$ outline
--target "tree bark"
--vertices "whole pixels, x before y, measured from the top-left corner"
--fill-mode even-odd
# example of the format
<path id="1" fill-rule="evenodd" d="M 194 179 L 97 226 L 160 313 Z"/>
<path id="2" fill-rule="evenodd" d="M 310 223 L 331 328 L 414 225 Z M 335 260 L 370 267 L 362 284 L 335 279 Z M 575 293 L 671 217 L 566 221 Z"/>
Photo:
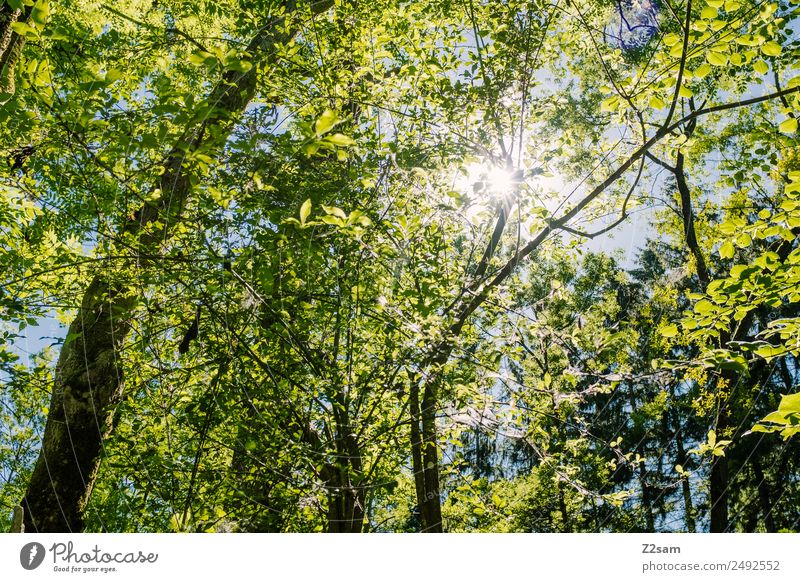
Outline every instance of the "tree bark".
<path id="1" fill-rule="evenodd" d="M 414 477 L 417 506 L 422 533 L 442 533 L 441 503 L 438 470 L 437 433 L 435 423 L 436 394 L 429 388 L 430 382 L 425 384 L 422 405 L 419 400 L 420 392 L 419 383 L 412 378 L 409 393 L 409 401 L 411 421 L 411 438 L 412 466 Z"/>
<path id="2" fill-rule="evenodd" d="M 678 151 L 675 169 L 674 173 L 680 197 L 685 239 L 687 245 L 695 259 L 698 277 L 704 289 L 709 284 L 709 276 L 705 260 L 701 249 L 697 240 L 694 222 L 694 215 L 691 198 L 691 193 L 686 178 L 684 167 L 685 160 L 683 153 Z"/>
<path id="3" fill-rule="evenodd" d="M 727 455 L 713 457 L 710 472 L 709 490 L 710 500 L 710 533 L 726 533 L 729 525 L 728 514 L 729 464 Z M 718 412 L 714 428 L 719 439 L 723 438 L 730 426 L 728 408 L 728 398 L 723 399 L 722 395 L 718 392 Z M 724 380 L 729 390 L 733 390 L 738 380 L 738 374 L 730 371 L 724 371 L 719 377 Z"/>
<path id="4" fill-rule="evenodd" d="M 647 471 L 645 461 L 640 461 L 638 469 L 639 469 L 639 474 L 640 486 L 642 490 L 642 503 L 645 515 L 646 525 L 646 531 L 649 533 L 655 533 L 655 520 L 653 511 L 652 496 L 651 488 L 647 482 Z"/>
<path id="5" fill-rule="evenodd" d="M 327 466 L 324 472 L 326 478 L 325 482 L 328 493 L 327 532 L 332 533 L 358 533 L 362 531 L 365 515 L 365 501 L 364 490 L 358 481 L 353 482 L 353 476 L 349 469 L 353 467 L 351 462 L 346 462 L 338 466 L 332 465 Z"/>
<path id="6" fill-rule="evenodd" d="M 572 533 L 572 528 L 570 523 L 570 519 L 565 500 L 565 498 L 562 481 L 556 480 L 557 485 L 559 506 L 562 522 L 561 531 L 563 533 Z"/>
<path id="7" fill-rule="evenodd" d="M 72 341 L 65 343 L 59 358 L 52 397 L 41 450 L 22 504 L 25 510 L 25 530 L 29 532 L 76 532 L 84 529 L 84 513 L 99 469 L 104 439 L 111 434 L 113 413 L 122 396 L 123 386 L 122 366 L 117 352 L 125 340 L 139 300 L 120 277 L 97 275 L 86 291 L 79 313 L 68 330 Z M 226 71 L 206 101 L 215 107 L 186 130 L 184 142 L 176 145 L 166 162 L 158 182 L 161 192 L 159 200 L 144 205 L 123 228 L 123 233 L 137 239 L 141 255 L 148 255 L 170 237 L 172 228 L 179 221 L 192 187 L 190 176 L 183 165 L 186 154 L 203 147 L 206 153 L 221 148 L 235 123 L 255 94 L 258 65 L 275 62 L 277 46 L 291 39 L 299 31 L 296 22 L 287 22 L 287 16 L 297 11 L 296 1 L 289 0 L 284 3 L 284 14 L 263 27 L 247 47 L 256 64 L 246 72 Z M 332 7 L 332 0 L 311 3 L 313 13 L 321 13 Z"/>
<path id="8" fill-rule="evenodd" d="M 691 487 L 688 477 L 682 477 L 681 481 L 686 527 L 688 533 L 696 533 L 696 526 L 695 515 L 691 492 Z M 685 467 L 686 459 L 687 459 L 683 439 L 682 429 L 679 416 L 676 413 L 676 418 L 678 422 L 675 439 L 677 451 L 676 459 L 677 463 Z"/>
<path id="9" fill-rule="evenodd" d="M 424 528 L 424 524 L 422 520 L 423 507 L 422 505 L 426 497 L 425 488 L 422 439 L 420 420 L 419 386 L 415 378 L 410 379 L 409 397 L 410 419 L 411 420 L 410 429 L 412 468 L 414 478 L 415 490 L 417 505 L 416 511 L 422 528 Z"/>
<path id="10" fill-rule="evenodd" d="M 13 31 L 12 26 L 15 22 L 26 22 L 30 16 L 33 6 L 27 6 L 22 10 L 13 10 L 5 1 L 0 8 L 0 94 L 13 94 L 15 90 L 15 70 L 26 39 Z"/>
<path id="11" fill-rule="evenodd" d="M 334 395 L 335 435 L 336 454 L 334 462 L 325 467 L 323 474 L 328 492 L 328 533 L 361 533 L 365 516 L 365 490 L 363 486 L 363 460 L 360 446 L 350 419 L 349 406 L 345 391 L 339 388 Z"/>
<path id="12" fill-rule="evenodd" d="M 435 382 L 426 383 L 421 412 L 422 416 L 423 460 L 424 465 L 423 471 L 426 495 L 421 509 L 423 528 L 422 532 L 431 533 L 443 533 L 443 528 L 441 510 L 441 498 L 439 477 L 438 440 L 436 425 L 436 410 L 438 402 Z"/>
<path id="13" fill-rule="evenodd" d="M 710 533 L 727 533 L 728 525 L 728 464 L 725 457 L 715 457 L 712 463 L 710 481 L 710 500 L 711 504 L 710 519 Z"/>
<path id="14" fill-rule="evenodd" d="M 135 303 L 134 297 L 124 287 L 96 277 L 87 289 L 78 315 L 69 328 L 67 340 L 62 348 L 55 372 L 55 383 L 41 449 L 23 500 L 25 530 L 29 532 L 82 531 L 83 516 L 98 470 L 103 441 L 110 433 L 113 407 L 120 400 L 122 385 L 122 367 L 117 357 L 117 350 L 129 329 L 128 312 Z"/>
<path id="15" fill-rule="evenodd" d="M 710 277 L 702 251 L 697 240 L 694 222 L 691 194 L 685 175 L 685 159 L 682 152 L 678 150 L 675 167 L 666 166 L 675 176 L 680 198 L 685 241 L 696 262 L 698 278 L 703 290 L 709 285 Z M 727 456 L 714 456 L 712 461 L 709 480 L 710 510 L 710 532 L 721 533 L 728 530 L 728 496 L 729 476 Z M 722 438 L 729 426 L 729 416 L 727 408 L 727 400 L 718 395 L 718 411 L 715 426 L 716 433 Z M 720 377 L 732 391 L 738 380 L 738 375 L 730 371 L 723 371 Z M 686 127 L 686 135 L 691 137 L 696 125 L 692 123 Z"/>
<path id="16" fill-rule="evenodd" d="M 763 515 L 765 529 L 767 533 L 775 533 L 777 530 L 772 513 L 772 498 L 769 483 L 764 475 L 760 460 L 757 455 L 753 457 L 753 464 L 754 474 L 758 482 L 757 486 L 759 501 Z"/>

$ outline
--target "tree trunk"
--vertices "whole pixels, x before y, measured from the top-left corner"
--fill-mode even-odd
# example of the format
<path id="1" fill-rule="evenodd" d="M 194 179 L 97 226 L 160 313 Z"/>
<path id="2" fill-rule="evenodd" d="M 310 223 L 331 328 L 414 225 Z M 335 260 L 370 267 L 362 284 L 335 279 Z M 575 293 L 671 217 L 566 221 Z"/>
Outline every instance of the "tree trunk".
<path id="1" fill-rule="evenodd" d="M 354 483 L 346 467 L 340 467 L 328 466 L 325 471 L 329 476 L 326 482 L 328 493 L 327 532 L 332 533 L 358 533 L 362 531 L 365 514 L 364 507 L 365 507 L 364 490 L 358 483 Z"/>
<path id="2" fill-rule="evenodd" d="M 24 11 L 12 9 L 5 1 L 0 8 L 0 94 L 11 95 L 15 92 L 15 70 L 26 39 L 13 31 L 12 24 L 19 22 L 26 22 L 30 16 L 33 6 L 26 6 Z M 0 104 L 7 99 L 0 97 Z"/>
<path id="3" fill-rule="evenodd" d="M 695 515 L 691 493 L 691 487 L 688 477 L 682 477 L 681 481 L 686 527 L 688 533 L 696 533 L 696 526 Z M 677 450 L 676 463 L 685 467 L 686 460 L 686 456 L 679 416 L 675 414 L 678 421 L 678 426 L 676 426 L 676 436 L 675 438 Z"/>
<path id="4" fill-rule="evenodd" d="M 84 528 L 84 513 L 99 468 L 103 442 L 111 433 L 113 413 L 122 396 L 123 385 L 122 366 L 117 354 L 129 330 L 129 322 L 138 304 L 138 298 L 115 278 L 98 274 L 87 289 L 79 312 L 69 329 L 71 341 L 65 344 L 60 355 L 42 446 L 22 504 L 25 509 L 25 529 L 29 532 L 78 532 Z M 226 71 L 206 101 L 216 106 L 185 132 L 185 142 L 177 145 L 165 163 L 159 185 L 162 194 L 157 201 L 145 204 L 123 228 L 124 233 L 136 239 L 143 257 L 152 254 L 171 234 L 171 230 L 178 221 L 191 191 L 191 180 L 182 163 L 188 153 L 203 147 L 205 153 L 217 151 L 224 143 L 238 118 L 255 94 L 258 63 L 272 63 L 276 57 L 276 45 L 285 43 L 297 33 L 296 23 L 288 24 L 285 16 L 276 19 L 253 39 L 247 49 L 257 63 L 247 72 Z M 332 6 L 332 0 L 312 3 L 314 14 L 324 12 Z M 296 3 L 292 0 L 284 3 L 286 16 L 296 11 Z"/>
<path id="5" fill-rule="evenodd" d="M 683 153 L 678 150 L 675 168 L 670 168 L 675 177 L 680 197 L 685 240 L 687 246 L 695 259 L 698 277 L 703 291 L 708 286 L 710 278 L 702 251 L 699 246 L 696 235 L 691 196 L 685 173 L 685 159 Z M 714 456 L 711 467 L 710 482 L 710 532 L 719 533 L 727 531 L 728 525 L 728 456 Z M 721 439 L 729 425 L 727 401 L 718 396 L 718 412 L 715 429 Z M 738 378 L 737 374 L 726 371 L 720 376 L 727 381 L 726 385 L 732 390 Z M 687 135 L 691 135 L 695 127 L 693 123 L 687 129 Z"/>
<path id="6" fill-rule="evenodd" d="M 113 407 L 120 399 L 122 384 L 122 370 L 116 351 L 129 329 L 128 312 L 136 301 L 130 292 L 120 285 L 109 288 L 109 282 L 97 276 L 88 288 L 76 319 L 72 322 L 55 371 L 55 381 L 42 446 L 23 501 L 25 528 L 27 532 L 82 531 L 83 515 L 98 470 L 103 440 L 110 432 Z"/>
<path id="7" fill-rule="evenodd" d="M 712 462 L 710 476 L 710 533 L 725 533 L 728 528 L 728 489 L 729 483 L 728 456 L 714 456 Z M 727 406 L 727 402 L 720 402 L 715 430 L 718 438 L 722 438 L 729 426 Z M 735 382 L 737 378 L 736 374 L 725 373 L 721 376 L 731 382 Z"/>
<path id="8" fill-rule="evenodd" d="M 645 461 L 640 461 L 638 469 L 639 469 L 639 478 L 642 491 L 642 503 L 646 521 L 646 531 L 649 533 L 655 533 L 655 522 L 652 503 L 652 494 L 651 489 L 647 482 L 647 471 Z"/>
<path id="9" fill-rule="evenodd" d="M 557 480 L 557 485 L 559 506 L 562 522 L 562 527 L 561 529 L 562 533 L 571 533 L 572 529 L 569 515 L 565 500 L 563 485 L 561 481 Z"/>
<path id="10" fill-rule="evenodd" d="M 424 444 L 423 453 L 423 460 L 424 466 L 423 470 L 426 495 L 421 509 L 423 532 L 432 533 L 443 533 L 441 510 L 441 499 L 439 475 L 436 421 L 435 413 L 437 400 L 434 388 L 428 385 L 423 399 L 422 416 L 422 436 Z"/>
<path id="11" fill-rule="evenodd" d="M 422 505 L 425 498 L 425 485 L 423 464 L 422 443 L 422 438 L 420 422 L 419 386 L 415 378 L 412 378 L 410 382 L 409 395 L 410 421 L 410 430 L 412 465 L 417 503 L 416 512 L 422 529 L 424 529 L 424 524 L 422 520 Z"/>
<path id="12" fill-rule="evenodd" d="M 417 505 L 422 533 L 442 533 L 441 504 L 438 471 L 438 452 L 436 446 L 435 407 L 435 395 L 426 383 L 422 407 L 420 407 L 419 396 L 420 386 L 413 378 L 410 383 L 409 400 L 411 419 L 411 437 L 412 465 L 414 476 Z"/>
<path id="13" fill-rule="evenodd" d="M 697 274 L 704 290 L 709 282 L 709 275 L 704 257 L 696 236 L 696 230 L 694 224 L 694 215 L 691 198 L 691 192 L 687 182 L 684 167 L 685 161 L 683 153 L 679 151 L 677 157 L 674 175 L 675 175 L 681 202 L 682 217 L 683 221 L 685 241 L 695 259 Z"/>
<path id="14" fill-rule="evenodd" d="M 323 473 L 328 493 L 328 533 L 361 533 L 365 515 L 365 489 L 363 485 L 363 464 L 361 450 L 350 419 L 346 395 L 343 390 L 338 390 L 335 396 L 338 410 L 335 414 L 336 430 L 335 444 L 337 453 L 335 463 L 327 465 Z"/>
<path id="15" fill-rule="evenodd" d="M 757 486 L 759 501 L 763 515 L 765 529 L 767 533 L 776 533 L 777 531 L 772 513 L 772 498 L 770 490 L 770 486 L 763 472 L 763 471 L 757 451 L 753 458 L 753 464 L 754 474 L 758 482 Z"/>

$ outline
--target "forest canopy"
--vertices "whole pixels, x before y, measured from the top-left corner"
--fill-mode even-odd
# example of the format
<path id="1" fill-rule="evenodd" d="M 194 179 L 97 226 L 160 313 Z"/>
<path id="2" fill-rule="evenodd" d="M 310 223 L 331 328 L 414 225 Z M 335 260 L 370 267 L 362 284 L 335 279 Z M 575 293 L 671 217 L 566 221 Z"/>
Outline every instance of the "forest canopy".
<path id="1" fill-rule="evenodd" d="M 775 532 L 800 530 L 800 247 L 800 79 L 799 0 L 0 0 L 0 529 L 48 532 Z"/>

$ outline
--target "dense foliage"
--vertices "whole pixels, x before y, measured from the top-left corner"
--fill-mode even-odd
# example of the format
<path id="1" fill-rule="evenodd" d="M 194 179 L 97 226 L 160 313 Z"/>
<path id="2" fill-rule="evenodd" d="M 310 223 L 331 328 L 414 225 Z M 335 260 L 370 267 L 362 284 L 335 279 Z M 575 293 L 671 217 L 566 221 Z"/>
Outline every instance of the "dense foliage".
<path id="1" fill-rule="evenodd" d="M 705 0 L 158 0 L 0 0 L 0 147 L 5 161 L 0 182 L 0 528 L 10 529 L 14 513 L 28 531 L 539 531 L 797 531 L 800 527 L 800 369 L 800 156 L 797 139 L 800 104 L 799 1 Z"/>

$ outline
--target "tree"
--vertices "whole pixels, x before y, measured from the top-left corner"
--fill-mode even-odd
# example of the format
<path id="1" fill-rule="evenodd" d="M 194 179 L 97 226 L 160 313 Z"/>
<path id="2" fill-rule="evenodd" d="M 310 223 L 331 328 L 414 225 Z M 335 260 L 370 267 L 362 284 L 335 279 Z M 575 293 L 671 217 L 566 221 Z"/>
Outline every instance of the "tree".
<path id="1" fill-rule="evenodd" d="M 482 530 L 610 531 L 794 529 L 793 441 L 778 447 L 775 430 L 790 438 L 796 428 L 793 263 L 796 239 L 793 142 L 800 86 L 794 74 L 796 7 L 790 1 L 761 4 L 686 1 L 627 15 L 631 7 L 593 0 L 546 2 L 351 2 L 260 0 L 241 3 L 159 2 L 89 6 L 66 0 L 58 4 L 6 2 L 2 14 L 3 99 L 0 134 L 7 161 L 0 218 L 3 273 L 2 413 L 12 427 L 1 442 L 5 505 L 22 503 L 27 531 L 407 531 Z M 644 216 L 652 227 L 636 261 L 594 252 L 635 217 Z M 26 360 L 19 352 L 22 332 L 56 317 L 71 322 L 59 347 Z"/>

